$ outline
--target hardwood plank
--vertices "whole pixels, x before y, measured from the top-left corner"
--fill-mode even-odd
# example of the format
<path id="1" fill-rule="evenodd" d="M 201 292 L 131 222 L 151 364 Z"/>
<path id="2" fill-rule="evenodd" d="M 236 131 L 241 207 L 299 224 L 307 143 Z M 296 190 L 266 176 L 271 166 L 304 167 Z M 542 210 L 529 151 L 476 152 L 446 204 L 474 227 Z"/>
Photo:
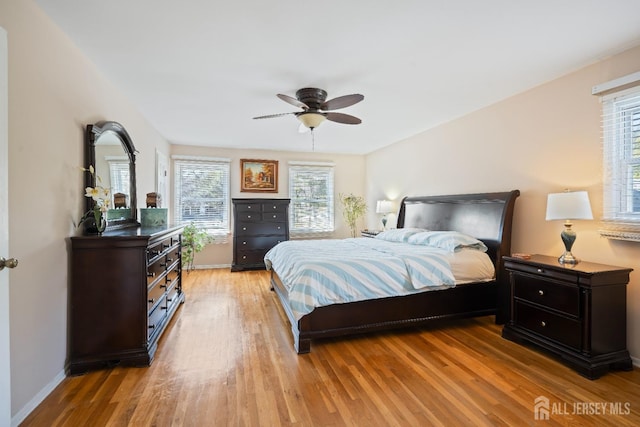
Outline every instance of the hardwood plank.
<path id="1" fill-rule="evenodd" d="M 196 270 L 183 276 L 186 302 L 179 310 L 160 341 L 154 362 L 147 368 L 114 368 L 65 379 L 24 421 L 23 426 L 72 426 L 81 425 L 130 426 L 274 425 L 295 426 L 322 425 L 333 426 L 356 425 L 386 426 L 429 425 L 441 426 L 462 425 L 534 425 L 534 399 L 547 396 L 554 411 L 544 425 L 627 426 L 640 425 L 640 370 L 610 373 L 595 381 L 588 380 L 542 352 L 502 339 L 500 326 L 494 324 L 492 317 L 442 322 L 424 328 L 314 341 L 311 354 L 299 355 L 295 353 L 289 324 L 276 296 L 270 289 L 268 273 L 263 271 L 232 272 L 221 270 Z M 588 410 L 591 403 L 608 404 L 606 414 L 575 413 L 574 409 Z"/>

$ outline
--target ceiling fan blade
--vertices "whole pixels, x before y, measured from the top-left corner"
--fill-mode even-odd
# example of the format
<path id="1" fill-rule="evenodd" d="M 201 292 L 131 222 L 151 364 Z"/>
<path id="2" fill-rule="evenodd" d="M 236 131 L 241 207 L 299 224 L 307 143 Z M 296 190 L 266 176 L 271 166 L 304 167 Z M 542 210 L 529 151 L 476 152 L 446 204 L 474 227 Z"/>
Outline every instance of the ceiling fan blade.
<path id="1" fill-rule="evenodd" d="M 326 113 L 326 119 L 331 121 L 340 123 L 345 124 L 361 124 L 361 119 L 347 114 L 330 112 L 331 113 Z"/>
<path id="2" fill-rule="evenodd" d="M 321 104 L 320 109 L 326 111 L 334 110 L 344 108 L 355 104 L 363 100 L 364 96 L 360 94 L 353 94 L 351 95 L 347 95 L 334 98 L 325 102 Z"/>
<path id="3" fill-rule="evenodd" d="M 290 96 L 282 94 L 277 94 L 277 97 L 286 102 L 290 104 L 303 109 L 306 110 L 309 108 L 306 104 Z"/>
<path id="4" fill-rule="evenodd" d="M 279 117 L 288 115 L 297 114 L 297 112 L 292 112 L 288 113 L 281 113 L 277 114 L 265 115 L 261 116 L 253 117 L 253 119 L 262 119 Z"/>

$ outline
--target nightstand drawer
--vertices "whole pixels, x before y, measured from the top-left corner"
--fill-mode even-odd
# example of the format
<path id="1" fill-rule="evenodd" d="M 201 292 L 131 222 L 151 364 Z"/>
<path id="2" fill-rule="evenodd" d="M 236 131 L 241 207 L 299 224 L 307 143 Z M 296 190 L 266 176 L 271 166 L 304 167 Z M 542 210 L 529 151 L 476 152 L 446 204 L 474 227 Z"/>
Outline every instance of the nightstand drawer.
<path id="1" fill-rule="evenodd" d="M 524 328 L 550 339 L 579 350 L 581 349 L 581 345 L 582 329 L 580 321 L 558 315 L 522 302 L 515 303 L 515 324 L 520 327 Z"/>
<path id="2" fill-rule="evenodd" d="M 516 272 L 520 272 L 527 273 L 545 278 L 549 278 L 576 284 L 578 283 L 578 275 L 574 272 L 570 270 L 553 268 L 550 266 L 545 267 L 520 263 L 516 263 L 511 261 L 505 261 L 505 268 L 508 270 L 512 270 Z"/>
<path id="3" fill-rule="evenodd" d="M 550 280 L 545 281 L 535 277 L 514 273 L 512 277 L 514 281 L 514 293 L 515 298 L 538 304 L 578 317 L 580 314 L 580 295 L 578 286 L 560 284 Z"/>

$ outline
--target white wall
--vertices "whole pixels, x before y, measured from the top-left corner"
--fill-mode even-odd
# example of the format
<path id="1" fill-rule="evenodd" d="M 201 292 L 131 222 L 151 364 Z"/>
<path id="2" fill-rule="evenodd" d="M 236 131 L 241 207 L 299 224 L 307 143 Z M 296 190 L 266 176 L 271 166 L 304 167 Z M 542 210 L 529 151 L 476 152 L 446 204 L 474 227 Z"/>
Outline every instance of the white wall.
<path id="1" fill-rule="evenodd" d="M 66 354 L 67 333 L 68 237 L 77 232 L 73 224 L 81 217 L 83 202 L 83 178 L 79 168 L 83 163 L 83 134 L 85 125 L 102 120 L 113 120 L 122 123 L 128 130 L 138 151 L 138 194 L 155 189 L 155 147 L 168 154 L 169 145 L 132 106 L 119 90 L 105 79 L 58 28 L 29 0 L 3 0 L 0 4 L 0 24 L 8 33 L 9 103 L 9 209 L 10 255 L 19 259 L 21 265 L 11 272 L 10 307 L 12 416 L 20 418 L 62 378 Z"/>
<path id="2" fill-rule="evenodd" d="M 338 194 L 351 194 L 364 196 L 365 180 L 365 163 L 364 156 L 358 155 L 332 154 L 321 153 L 231 149 L 173 145 L 171 149 L 171 154 L 190 155 L 227 158 L 231 159 L 230 172 L 231 198 L 250 198 L 254 197 L 263 198 L 289 198 L 288 179 L 288 162 L 297 161 L 334 162 L 334 193 L 336 198 L 335 211 L 335 224 L 336 230 L 331 237 L 340 238 L 350 236 L 350 230 L 344 221 L 338 200 Z M 242 159 L 258 159 L 277 160 L 279 164 L 278 193 L 249 193 L 240 191 L 240 161 Z M 201 266 L 229 266 L 232 261 L 232 240 L 227 243 L 208 245 L 202 252 L 196 255 L 194 259 L 196 267 Z M 369 209 L 375 212 L 375 205 L 370 204 Z M 364 220 L 360 223 L 364 225 Z"/>
<path id="3" fill-rule="evenodd" d="M 602 161 L 600 123 L 600 104 L 598 98 L 591 95 L 592 86 L 640 70 L 640 46 L 593 65 L 368 155 L 366 163 L 367 177 L 367 192 L 369 203 L 385 197 L 397 200 L 403 195 L 426 195 L 500 191 L 519 189 L 522 194 L 516 203 L 512 248 L 514 252 L 560 255 L 564 249 L 559 235 L 563 227 L 561 221 L 545 221 L 546 197 L 548 193 L 561 191 L 566 188 L 589 191 L 595 219 L 602 216 Z M 640 243 L 617 241 L 600 238 L 598 233 L 599 221 L 574 221 L 574 228 L 578 236 L 572 252 L 578 257 L 590 261 L 634 268 L 627 293 L 628 321 L 628 347 L 636 364 L 640 364 Z M 374 215 L 368 215 L 369 226 L 377 225 L 380 219 Z"/>

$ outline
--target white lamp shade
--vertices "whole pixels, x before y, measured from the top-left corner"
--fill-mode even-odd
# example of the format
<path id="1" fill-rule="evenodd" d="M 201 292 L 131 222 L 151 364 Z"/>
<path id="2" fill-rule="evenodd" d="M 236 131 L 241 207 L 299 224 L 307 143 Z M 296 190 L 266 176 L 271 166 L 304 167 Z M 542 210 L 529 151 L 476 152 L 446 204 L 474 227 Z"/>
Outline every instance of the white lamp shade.
<path id="1" fill-rule="evenodd" d="M 377 202 L 376 209 L 376 213 L 387 214 L 393 212 L 393 204 L 391 201 L 387 200 L 380 200 L 378 201 Z"/>
<path id="2" fill-rule="evenodd" d="M 577 191 L 575 192 L 554 193 L 548 194 L 546 214 L 546 220 L 589 220 L 593 219 L 588 193 L 585 191 Z"/>
<path id="3" fill-rule="evenodd" d="M 309 128 L 315 128 L 321 124 L 326 118 L 325 115 L 318 113 L 310 112 L 306 113 L 301 113 L 297 115 L 297 117 L 303 125 Z"/>

